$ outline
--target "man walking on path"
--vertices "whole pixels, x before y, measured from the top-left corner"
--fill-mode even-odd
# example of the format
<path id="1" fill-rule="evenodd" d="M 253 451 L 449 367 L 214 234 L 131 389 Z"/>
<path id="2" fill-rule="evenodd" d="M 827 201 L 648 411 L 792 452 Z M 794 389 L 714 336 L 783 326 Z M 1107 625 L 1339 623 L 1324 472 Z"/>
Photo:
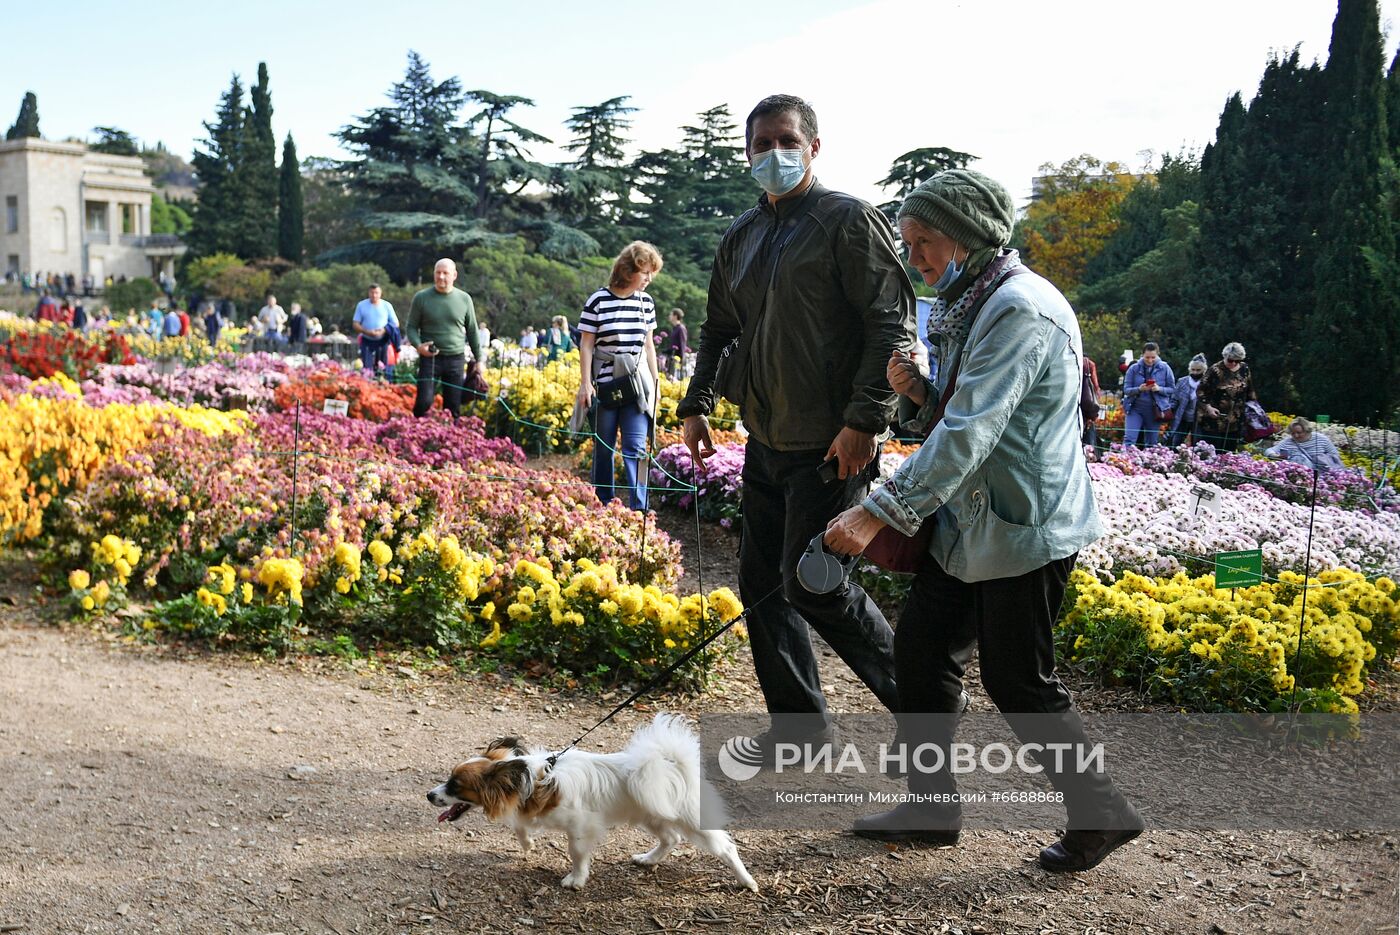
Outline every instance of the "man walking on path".
<path id="1" fill-rule="evenodd" d="M 413 297 L 405 328 L 405 337 L 418 351 L 419 359 L 414 416 L 421 417 L 430 410 L 439 387 L 443 395 L 444 407 L 455 419 L 459 412 L 465 378 L 465 349 L 470 346 L 473 357 L 473 375 L 482 377 L 483 364 L 473 301 L 465 291 L 455 288 L 457 270 L 454 260 L 443 258 L 434 265 L 434 287 L 419 291 Z"/>

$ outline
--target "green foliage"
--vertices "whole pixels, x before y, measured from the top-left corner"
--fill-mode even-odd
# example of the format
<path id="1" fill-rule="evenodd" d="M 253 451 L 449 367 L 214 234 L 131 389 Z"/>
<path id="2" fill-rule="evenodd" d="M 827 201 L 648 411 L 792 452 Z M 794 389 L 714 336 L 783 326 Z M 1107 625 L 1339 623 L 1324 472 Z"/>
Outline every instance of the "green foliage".
<path id="1" fill-rule="evenodd" d="M 308 157 L 300 161 L 303 204 L 304 256 L 319 257 L 336 247 L 364 240 L 367 236 L 357 221 L 358 203 L 347 184 L 348 174 L 336 161 L 320 157 Z"/>
<path id="2" fill-rule="evenodd" d="M 1325 72 L 1328 129 L 1323 152 L 1330 170 L 1326 190 L 1331 201 L 1319 229 L 1315 298 L 1307 323 L 1308 340 L 1304 344 L 1300 382 L 1304 397 L 1321 409 L 1353 423 L 1388 417 L 1400 398 L 1395 382 L 1400 378 L 1400 297 L 1392 278 L 1372 260 L 1396 257 L 1396 229 L 1384 203 L 1390 190 L 1391 148 L 1385 118 L 1382 38 L 1376 0 L 1340 0 Z"/>
<path id="3" fill-rule="evenodd" d="M 6 140 L 12 140 L 26 138 L 40 138 L 37 98 L 34 92 L 26 92 L 24 97 L 15 124 L 7 131 Z"/>
<path id="4" fill-rule="evenodd" d="M 527 145 L 548 139 L 516 123 L 509 114 L 516 107 L 533 105 L 529 99 L 482 90 L 464 92 L 457 78 L 434 83 L 427 64 L 416 52 L 410 52 L 407 73 L 390 91 L 391 106 L 377 108 L 339 132 L 338 139 L 357 158 L 343 164 L 345 186 L 356 199 L 355 224 L 361 229 L 359 241 L 339 244 L 318 255 L 319 262 L 376 262 L 397 282 L 425 279 L 438 257 L 459 255 L 468 247 L 491 241 L 541 219 L 538 205 L 520 196 L 529 184 L 547 179 L 548 169 L 530 158 Z M 461 124 L 457 117 L 467 100 L 482 108 Z"/>
<path id="5" fill-rule="evenodd" d="M 587 295 L 597 288 L 586 270 L 530 251 L 528 243 L 519 237 L 469 248 L 464 255 L 460 286 L 472 295 L 479 320 L 484 320 L 493 333 L 513 337 L 527 324 L 543 325 L 555 314 L 565 314 L 572 322 Z"/>
<path id="6" fill-rule="evenodd" d="M 268 257 L 277 255 L 278 233 L 274 224 L 278 202 L 277 148 L 272 126 L 272 107 L 268 71 L 265 63 L 258 63 L 257 83 L 250 90 L 250 106 L 245 115 L 241 167 L 246 179 L 248 201 L 240 215 L 240 254 L 252 257 Z"/>
<path id="7" fill-rule="evenodd" d="M 699 114 L 698 125 L 682 127 L 683 138 L 678 148 L 642 153 L 633 164 L 638 176 L 637 187 L 646 200 L 634 207 L 631 230 L 637 237 L 658 245 L 664 253 L 667 275 L 704 287 L 720 237 L 735 218 L 754 204 L 757 196 L 743 154 L 742 137 L 726 106 L 720 105 Z"/>
<path id="8" fill-rule="evenodd" d="M 301 174 L 294 141 L 289 132 L 284 144 L 279 179 L 278 209 L 279 255 L 293 262 L 300 263 L 304 254 L 304 217 Z"/>
<path id="9" fill-rule="evenodd" d="M 402 323 L 406 319 L 410 302 L 416 287 L 398 287 L 390 281 L 384 269 L 372 263 L 359 264 L 333 264 L 323 268 L 293 269 L 278 279 L 273 290 L 285 308 L 293 301 L 299 302 L 307 312 L 320 318 L 327 332 L 333 324 L 338 324 L 343 332 L 349 333 L 355 307 L 359 301 L 367 297 L 368 285 L 372 282 L 380 283 L 386 299 L 393 305 Z"/>
<path id="10" fill-rule="evenodd" d="M 977 160 L 977 156 L 943 147 L 924 147 L 907 152 L 897 157 L 892 163 L 888 174 L 876 184 L 885 189 L 893 189 L 893 198 L 878 207 L 893 221 L 903 200 L 920 184 L 939 172 L 954 168 L 965 168 L 969 163 Z"/>
<path id="11" fill-rule="evenodd" d="M 1108 390 L 1117 384 L 1113 374 L 1122 349 L 1139 349 L 1146 339 L 1133 329 L 1127 311 L 1098 311 L 1100 312 L 1081 313 L 1079 317 L 1085 356 L 1094 361 L 1098 367 L 1101 387 Z"/>
<path id="12" fill-rule="evenodd" d="M 151 216 L 151 234 L 185 234 L 190 228 L 193 220 L 181 205 L 168 203 L 158 191 L 152 193 Z"/>
<path id="13" fill-rule="evenodd" d="M 629 213 L 634 171 L 624 160 L 625 133 L 632 123 L 629 117 L 637 109 L 626 104 L 630 98 L 624 94 L 592 106 L 574 108 L 564 125 L 574 136 L 563 148 L 577 156 L 572 163 L 556 167 L 550 175 L 550 210 L 561 222 L 585 233 L 595 242 L 589 253 L 605 250 L 620 250 L 624 233 L 616 227 Z M 541 243 L 541 251 L 556 258 L 562 258 L 558 234 Z"/>
<path id="14" fill-rule="evenodd" d="M 239 265 L 224 268 L 210 278 L 206 287 L 208 291 L 206 298 L 220 297 L 232 299 L 236 304 L 253 308 L 260 307 L 271 288 L 273 277 L 269 270 L 257 268 L 251 266 Z"/>
<path id="15" fill-rule="evenodd" d="M 152 280 L 146 277 L 139 277 L 124 283 L 116 283 L 107 289 L 104 296 L 105 302 L 116 315 L 131 309 L 139 310 L 147 308 L 152 300 L 162 295 L 161 290 Z"/>
<path id="16" fill-rule="evenodd" d="M 1145 340 L 1156 340 L 1171 358 L 1189 358 L 1196 351 L 1190 347 L 1194 335 L 1188 320 L 1176 313 L 1181 304 L 1183 287 L 1190 279 L 1199 241 L 1198 207 L 1195 202 L 1187 201 L 1161 212 L 1162 233 L 1156 246 L 1137 257 L 1128 268 L 1091 285 L 1081 287 L 1074 298 L 1077 306 L 1087 310 L 1128 310 L 1130 317 L 1120 315 L 1114 320 L 1122 325 L 1121 334 L 1133 334 L 1135 340 L 1115 347 L 1140 347 L 1135 335 L 1146 335 Z M 1161 314 L 1164 307 L 1171 314 Z"/>
<path id="17" fill-rule="evenodd" d="M 218 253 L 233 253 L 248 256 L 259 255 L 244 251 L 240 236 L 241 218 L 250 197 L 243 157 L 244 129 L 243 89 L 240 79 L 234 74 L 229 88 L 223 95 L 214 123 L 204 123 L 207 137 L 193 155 L 193 166 L 201 182 L 200 195 L 193 216 L 193 225 L 187 238 L 193 258 Z"/>
<path id="18" fill-rule="evenodd" d="M 117 128 L 105 126 L 93 127 L 93 132 L 98 135 L 98 140 L 89 144 L 89 149 L 94 152 L 114 155 L 135 156 L 140 154 L 135 140 L 127 131 Z"/>
<path id="19" fill-rule="evenodd" d="M 244 261 L 236 255 L 229 253 L 216 253 L 191 260 L 186 266 L 182 277 L 184 284 L 190 289 L 197 292 L 208 290 L 212 281 L 221 273 L 228 268 L 244 266 Z"/>

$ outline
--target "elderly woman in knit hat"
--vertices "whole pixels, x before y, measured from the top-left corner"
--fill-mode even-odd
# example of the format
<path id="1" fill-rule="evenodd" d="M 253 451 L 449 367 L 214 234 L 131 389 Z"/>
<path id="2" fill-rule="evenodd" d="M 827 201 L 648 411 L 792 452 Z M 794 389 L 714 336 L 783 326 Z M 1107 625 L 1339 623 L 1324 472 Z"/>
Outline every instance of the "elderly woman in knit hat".
<path id="1" fill-rule="evenodd" d="M 897 218 L 910 263 L 938 293 L 928 323 L 940 363 L 936 384 L 922 378 L 902 353 L 892 357 L 886 374 L 913 414 L 910 427 L 929 431 L 926 440 L 889 481 L 831 523 L 825 541 L 834 551 L 859 554 L 885 526 L 913 537 L 927 521 L 932 524 L 929 554 L 915 578 L 894 634 L 902 735 L 948 748 L 956 717 L 915 718 L 923 714 L 954 714 L 960 707 L 965 667 L 978 649 L 982 682 L 992 701 L 1011 721 L 1023 743 L 1089 743 L 1070 695 L 1056 674 L 1052 628 L 1078 551 L 1103 534 L 1080 442 L 1081 335 L 1074 312 L 1057 288 L 1022 265 L 1015 251 L 1006 248 L 1014 221 L 1013 199 L 1000 184 L 973 170 L 951 170 L 939 173 L 909 194 Z M 1068 807 L 1068 833 L 1040 853 L 1041 867 L 1053 871 L 1086 871 L 1141 832 L 1142 820 L 1104 772 L 1072 773 L 1048 759 L 1041 764 Z M 892 811 L 857 820 L 856 833 L 881 840 L 956 843 L 962 818 L 956 805 L 903 804 Z M 938 796 L 956 792 L 950 772 L 909 771 L 910 791 Z"/>
<path id="2" fill-rule="evenodd" d="M 1203 354 L 1197 353 L 1188 364 L 1188 373 L 1177 379 L 1171 398 L 1171 406 L 1173 414 L 1168 445 L 1174 447 L 1184 444 L 1188 435 L 1192 433 L 1195 424 L 1197 404 L 1197 388 L 1208 367 L 1207 360 Z"/>

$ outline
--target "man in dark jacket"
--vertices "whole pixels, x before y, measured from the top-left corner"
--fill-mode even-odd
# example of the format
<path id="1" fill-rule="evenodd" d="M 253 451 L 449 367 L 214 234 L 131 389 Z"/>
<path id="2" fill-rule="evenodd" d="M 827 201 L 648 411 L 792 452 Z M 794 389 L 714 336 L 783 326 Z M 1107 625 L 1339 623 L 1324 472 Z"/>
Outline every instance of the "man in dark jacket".
<path id="1" fill-rule="evenodd" d="M 811 594 L 792 578 L 799 556 L 834 516 L 861 500 L 869 486 L 879 433 L 895 419 L 896 400 L 884 372 L 892 351 L 912 348 L 916 302 L 886 218 L 868 204 L 819 185 L 811 167 L 821 148 L 813 108 L 800 98 L 777 94 L 760 101 L 746 121 L 746 156 L 765 195 L 730 226 L 717 251 L 694 375 L 677 413 L 684 418 L 684 438 L 698 464 L 713 451 L 707 420 L 718 393 L 739 404 L 749 436 L 745 452 L 740 587 L 746 606 L 755 668 L 770 714 L 814 714 L 811 733 L 824 732 L 826 707 L 807 627 L 809 622 L 887 708 L 897 706 L 890 626 L 862 588 L 847 582 L 827 594 Z M 720 358 L 735 339 L 721 377 L 716 388 Z"/>

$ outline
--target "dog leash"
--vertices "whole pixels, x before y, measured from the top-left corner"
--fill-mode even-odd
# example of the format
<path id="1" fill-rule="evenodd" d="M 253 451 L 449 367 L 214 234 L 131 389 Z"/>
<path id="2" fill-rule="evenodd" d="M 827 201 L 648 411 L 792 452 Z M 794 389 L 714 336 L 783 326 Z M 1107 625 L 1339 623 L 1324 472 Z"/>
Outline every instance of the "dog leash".
<path id="1" fill-rule="evenodd" d="M 757 601 L 745 608 L 743 612 L 722 626 L 686 653 L 679 659 L 635 691 L 606 715 L 557 752 L 550 754 L 546 760 L 545 774 L 551 770 L 562 755 L 575 747 L 594 731 L 611 720 L 623 710 L 633 704 L 636 700 L 667 681 L 675 672 L 722 635 L 744 619 L 759 605 L 784 588 L 796 575 L 785 579 Z"/>

